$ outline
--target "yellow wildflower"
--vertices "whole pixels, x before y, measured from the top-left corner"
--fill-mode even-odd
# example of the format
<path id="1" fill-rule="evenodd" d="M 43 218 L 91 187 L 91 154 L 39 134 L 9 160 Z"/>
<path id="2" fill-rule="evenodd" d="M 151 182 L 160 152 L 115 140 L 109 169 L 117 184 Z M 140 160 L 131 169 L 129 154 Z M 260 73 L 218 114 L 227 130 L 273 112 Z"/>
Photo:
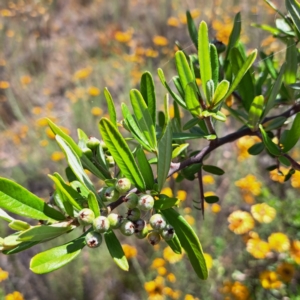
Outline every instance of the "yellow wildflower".
<path id="1" fill-rule="evenodd" d="M 242 192 L 244 192 L 252 194 L 255 196 L 259 195 L 261 192 L 261 184 L 254 175 L 253 175 L 250 174 L 245 177 L 235 182 L 235 185 L 240 188 Z"/>
<path id="2" fill-rule="evenodd" d="M 258 137 L 254 136 L 244 136 L 238 140 L 236 144 L 238 148 L 238 160 L 241 161 L 251 156 L 248 152 L 248 149 L 256 143 L 261 141 L 260 140 Z"/>
<path id="3" fill-rule="evenodd" d="M 37 120 L 36 120 L 35 124 L 37 125 L 35 126 L 42 127 L 48 126 L 48 123 L 46 118 L 41 118 Z"/>
<path id="4" fill-rule="evenodd" d="M 19 292 L 18 291 L 14 291 L 14 292 L 5 296 L 5 300 L 24 300 L 24 299 L 23 295 Z"/>
<path id="5" fill-rule="evenodd" d="M 10 38 L 14 37 L 15 35 L 15 31 L 9 29 L 9 30 L 6 31 L 6 36 Z"/>
<path id="6" fill-rule="evenodd" d="M 38 106 L 36 106 L 32 108 L 32 113 L 36 115 L 40 115 L 42 111 L 42 108 Z"/>
<path id="7" fill-rule="evenodd" d="M 39 142 L 40 146 L 45 147 L 50 143 L 46 140 L 42 140 Z"/>
<path id="8" fill-rule="evenodd" d="M 168 273 L 166 277 L 167 279 L 167 280 L 173 283 L 176 282 L 176 278 L 174 274 L 173 273 L 169 273 L 169 275 Z"/>
<path id="9" fill-rule="evenodd" d="M 157 268 L 157 271 L 159 275 L 163 276 L 167 274 L 167 269 L 164 267 L 161 267 Z"/>
<path id="10" fill-rule="evenodd" d="M 94 86 L 90 86 L 88 89 L 88 93 L 89 95 L 94 97 L 99 95 L 100 94 L 100 90 L 96 87 Z"/>
<path id="11" fill-rule="evenodd" d="M 194 19 L 200 16 L 201 13 L 199 9 L 192 9 L 190 12 L 192 18 Z"/>
<path id="12" fill-rule="evenodd" d="M 270 247 L 268 243 L 264 241 L 259 238 L 250 238 L 247 242 L 246 250 L 254 257 L 258 259 L 264 259 L 270 251 Z"/>
<path id="13" fill-rule="evenodd" d="M 91 110 L 92 115 L 97 116 L 101 116 L 103 114 L 103 110 L 101 108 L 97 107 L 93 107 Z"/>
<path id="14" fill-rule="evenodd" d="M 277 274 L 275 272 L 265 270 L 267 271 L 263 271 L 260 275 L 260 280 L 263 288 L 266 289 L 277 289 L 281 287 L 282 283 L 278 278 Z"/>
<path id="15" fill-rule="evenodd" d="M 73 76 L 73 79 L 76 80 L 80 80 L 85 79 L 90 76 L 91 72 L 92 74 L 92 69 L 91 67 L 87 67 L 82 69 L 81 69 L 75 72 Z"/>
<path id="16" fill-rule="evenodd" d="M 155 258 L 152 263 L 151 266 L 151 268 L 156 269 L 160 267 L 163 267 L 166 263 L 166 261 L 164 259 L 160 258 Z"/>
<path id="17" fill-rule="evenodd" d="M 194 296 L 190 294 L 186 294 L 184 300 L 195 300 L 200 298 L 195 298 Z"/>
<path id="18" fill-rule="evenodd" d="M 206 253 L 202 254 L 204 255 L 204 257 L 208 270 L 210 270 L 212 268 L 213 264 L 213 260 L 210 254 Z"/>
<path id="19" fill-rule="evenodd" d="M 271 180 L 276 181 L 280 183 L 284 183 L 286 173 L 287 174 L 289 170 L 289 169 L 284 167 L 280 167 L 280 168 L 279 172 L 278 169 L 276 169 L 269 172 Z"/>
<path id="20" fill-rule="evenodd" d="M 7 9 L 1 9 L 0 12 L 1 16 L 6 17 L 11 17 L 13 15 L 11 11 Z"/>
<path id="21" fill-rule="evenodd" d="M 203 179 L 203 184 L 214 184 L 215 182 L 214 177 L 210 175 L 204 175 L 202 179 Z"/>
<path id="22" fill-rule="evenodd" d="M 129 30 L 124 32 L 120 31 L 117 31 L 114 36 L 115 40 L 117 40 L 117 41 L 122 43 L 126 43 L 130 41 L 131 41 L 133 32 L 133 30 Z"/>
<path id="23" fill-rule="evenodd" d="M 164 281 L 163 277 L 159 276 L 158 276 L 152 281 L 146 282 L 144 283 L 144 287 L 149 296 L 148 299 L 151 300 L 164 300 L 164 295 L 163 291 L 164 287 Z"/>
<path id="24" fill-rule="evenodd" d="M 125 255 L 127 259 L 130 259 L 137 256 L 137 249 L 134 247 L 127 244 L 123 244 L 122 247 Z"/>
<path id="25" fill-rule="evenodd" d="M 296 188 L 300 188 L 300 171 L 297 171 L 292 175 L 291 179 L 291 183 L 292 187 Z"/>
<path id="26" fill-rule="evenodd" d="M 25 86 L 31 83 L 32 79 L 29 75 L 25 75 L 21 77 L 20 80 L 20 81 L 23 86 Z"/>
<path id="27" fill-rule="evenodd" d="M 170 187 L 166 187 L 161 190 L 161 194 L 163 194 L 169 197 L 173 197 L 173 192 L 171 188 Z"/>
<path id="28" fill-rule="evenodd" d="M 50 139 L 55 139 L 55 135 L 52 130 L 48 127 L 48 129 L 47 127 L 45 131 L 47 135 Z"/>
<path id="29" fill-rule="evenodd" d="M 300 241 L 296 240 L 294 241 L 292 241 L 290 250 L 290 254 L 291 256 L 297 264 L 300 264 Z"/>
<path id="30" fill-rule="evenodd" d="M 52 153 L 51 158 L 52 161 L 58 161 L 64 159 L 64 157 L 65 157 L 63 152 L 59 151 L 56 151 Z"/>
<path id="31" fill-rule="evenodd" d="M 183 255 L 183 253 L 179 254 L 174 253 L 172 249 L 170 247 L 166 247 L 163 251 L 163 255 L 164 259 L 168 261 L 168 262 L 172 264 L 176 263 L 182 259 Z"/>
<path id="32" fill-rule="evenodd" d="M 293 265 L 289 263 L 284 262 L 277 266 L 277 268 L 276 271 L 282 281 L 287 283 L 291 281 L 294 275 L 295 271 L 295 269 Z"/>
<path id="33" fill-rule="evenodd" d="M 271 249 L 272 249 L 278 252 L 284 252 L 289 250 L 290 248 L 290 242 L 287 236 L 284 234 L 280 232 L 276 232 L 278 233 L 273 233 L 268 237 L 268 241 Z"/>
<path id="34" fill-rule="evenodd" d="M 261 204 L 252 205 L 251 210 L 252 216 L 253 214 L 254 219 L 261 223 L 269 223 L 275 218 L 276 214 L 276 210 L 272 207 L 265 203 L 261 203 Z"/>
<path id="35" fill-rule="evenodd" d="M 231 294 L 233 295 L 234 299 L 239 300 L 244 300 L 249 299 L 249 295 L 250 295 L 249 291 L 247 287 L 241 283 L 237 281 L 232 285 L 231 290 Z"/>
<path id="36" fill-rule="evenodd" d="M 1 267 L 0 270 L 0 282 L 1 282 L 7 279 L 9 275 L 10 274 L 6 271 L 4 271 Z"/>
<path id="37" fill-rule="evenodd" d="M 228 227 L 232 231 L 236 234 L 243 234 L 253 229 L 254 225 L 255 225 L 254 220 L 251 215 L 247 212 L 239 210 L 237 210 L 230 214 L 230 216 L 228 218 L 228 222 L 230 223 Z"/>
<path id="38" fill-rule="evenodd" d="M 185 201 L 187 197 L 187 192 L 184 190 L 178 190 L 177 194 L 177 198 L 181 200 L 181 201 Z"/>
<path id="39" fill-rule="evenodd" d="M 9 82 L 5 81 L 0 81 L 0 89 L 6 89 L 10 87 L 10 86 Z"/>
<path id="40" fill-rule="evenodd" d="M 219 204 L 215 203 L 214 202 L 211 206 L 211 211 L 216 214 L 218 214 L 221 210 L 221 206 Z"/>
<path id="41" fill-rule="evenodd" d="M 180 23 L 178 19 L 179 18 L 173 17 L 169 17 L 167 21 L 167 24 L 170 26 L 175 27 L 179 27 Z"/>
<path id="42" fill-rule="evenodd" d="M 165 37 L 157 35 L 158 36 L 154 36 L 153 39 L 152 38 L 154 44 L 158 46 L 166 46 L 168 43 L 168 41 Z"/>

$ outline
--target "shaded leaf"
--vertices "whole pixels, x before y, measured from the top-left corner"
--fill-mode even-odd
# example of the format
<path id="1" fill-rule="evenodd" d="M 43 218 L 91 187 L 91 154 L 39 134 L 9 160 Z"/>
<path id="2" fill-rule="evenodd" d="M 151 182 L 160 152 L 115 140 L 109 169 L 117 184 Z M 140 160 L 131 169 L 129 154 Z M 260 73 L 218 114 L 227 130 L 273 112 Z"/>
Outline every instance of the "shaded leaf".
<path id="1" fill-rule="evenodd" d="M 182 250 L 180 242 L 177 235 L 175 234 L 173 239 L 172 239 L 168 241 L 166 241 L 166 242 L 173 251 L 173 252 L 177 254 L 181 254 L 182 252 Z"/>
<path id="2" fill-rule="evenodd" d="M 252 146 L 247 150 L 250 155 L 257 155 L 261 153 L 264 149 L 265 148 L 264 143 L 260 142 L 261 143 L 257 143 Z"/>
<path id="3" fill-rule="evenodd" d="M 116 111 L 115 107 L 114 102 L 110 93 L 108 89 L 106 87 L 104 90 L 104 95 L 106 99 L 108 110 L 108 111 L 110 118 L 111 122 L 117 127 L 117 118 Z"/>
<path id="4" fill-rule="evenodd" d="M 139 167 L 144 180 L 146 185 L 146 189 L 152 190 L 154 183 L 154 178 L 152 169 L 143 150 L 140 148 L 138 148 L 136 152 L 136 156 Z"/>
<path id="5" fill-rule="evenodd" d="M 295 117 L 294 121 L 290 130 L 287 130 L 287 134 L 286 134 L 285 138 L 280 141 L 283 146 L 283 152 L 285 153 L 292 149 L 296 144 L 298 141 L 300 137 L 300 113 L 297 113 L 296 117 Z"/>
<path id="6" fill-rule="evenodd" d="M 214 195 L 210 196 L 207 196 L 204 198 L 206 202 L 210 204 L 215 203 L 219 201 L 219 197 Z"/>
<path id="7" fill-rule="evenodd" d="M 260 124 L 259 126 L 262 136 L 263 142 L 268 150 L 272 155 L 279 156 L 281 155 L 281 152 L 277 145 L 272 142 L 272 141 L 263 128 L 262 124 L 261 126 Z"/>
<path id="8" fill-rule="evenodd" d="M 223 175 L 225 173 L 222 169 L 215 166 L 209 165 L 203 165 L 203 170 L 209 173 L 217 175 Z"/>

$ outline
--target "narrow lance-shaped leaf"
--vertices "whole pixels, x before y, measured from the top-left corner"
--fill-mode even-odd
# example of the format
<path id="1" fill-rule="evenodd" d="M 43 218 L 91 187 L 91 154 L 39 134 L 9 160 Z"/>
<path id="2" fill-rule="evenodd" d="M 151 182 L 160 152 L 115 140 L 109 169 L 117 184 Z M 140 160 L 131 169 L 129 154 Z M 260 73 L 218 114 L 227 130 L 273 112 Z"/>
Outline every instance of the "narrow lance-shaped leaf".
<path id="1" fill-rule="evenodd" d="M 182 250 L 180 242 L 177 235 L 175 233 L 175 235 L 172 240 L 166 241 L 166 242 L 173 251 L 173 252 L 177 254 L 181 254 L 182 252 Z"/>
<path id="2" fill-rule="evenodd" d="M 60 212 L 52 208 L 39 198 L 33 194 L 29 191 L 18 184 L 8 179 L 2 178 L 0 176 L 0 207 L 6 210 L 21 216 L 27 217 L 38 220 L 47 220 L 51 221 L 58 220 L 64 220 L 65 218 Z"/>
<path id="3" fill-rule="evenodd" d="M 175 148 L 172 152 L 172 159 L 177 157 L 190 145 L 187 143 L 183 143 L 185 144 L 182 144 Z"/>
<path id="4" fill-rule="evenodd" d="M 260 124 L 259 126 L 262 136 L 263 142 L 270 153 L 275 156 L 280 156 L 281 154 L 281 152 L 277 145 L 274 143 L 272 141 L 263 128 L 262 124 L 261 126 Z"/>
<path id="5" fill-rule="evenodd" d="M 185 251 L 189 259 L 194 270 L 200 279 L 207 279 L 208 275 L 208 272 L 205 260 L 200 242 L 197 236 L 194 231 L 184 218 L 173 209 L 167 209 L 162 211 L 162 213 L 170 224 L 172 225 L 175 230 L 176 234 L 178 237 L 182 247 Z"/>
<path id="6" fill-rule="evenodd" d="M 214 85 L 215 88 L 218 84 L 219 78 L 219 60 L 217 50 L 215 45 L 214 44 L 210 44 L 210 54 L 211 62 L 212 78 Z"/>
<path id="7" fill-rule="evenodd" d="M 6 221 L 7 222 L 13 222 L 15 219 L 7 214 L 4 210 L 0 208 L 0 219 L 2 219 Z M 1 177 L 0 179 L 1 181 Z"/>
<path id="8" fill-rule="evenodd" d="M 257 50 L 253 50 L 246 60 L 244 64 L 236 75 L 225 97 L 226 98 L 234 91 L 245 74 L 254 62 L 256 58 L 257 54 Z"/>
<path id="9" fill-rule="evenodd" d="M 139 167 L 142 175 L 144 179 L 146 185 L 146 189 L 150 189 L 149 190 L 153 189 L 154 183 L 154 178 L 152 169 L 142 148 L 139 147 L 136 152 L 136 156 Z"/>
<path id="10" fill-rule="evenodd" d="M 300 137 L 300 113 L 298 113 L 295 118 L 293 124 L 291 128 L 286 135 L 284 140 L 280 141 L 283 145 L 283 152 L 285 152 L 285 153 L 292 149 L 296 144 L 298 141 Z"/>
<path id="11" fill-rule="evenodd" d="M 218 84 L 214 93 L 212 104 L 215 107 L 223 100 L 228 91 L 230 85 L 228 81 L 224 79 Z"/>
<path id="12" fill-rule="evenodd" d="M 117 164 L 124 176 L 131 180 L 131 181 L 140 191 L 145 191 L 145 183 L 137 165 L 131 152 L 125 140 L 114 125 L 106 118 L 102 118 L 99 123 L 99 128 L 101 135 L 109 150 Z"/>
<path id="13" fill-rule="evenodd" d="M 117 118 L 116 111 L 115 107 L 114 102 L 110 93 L 108 89 L 106 87 L 104 90 L 104 96 L 105 96 L 108 108 L 108 112 L 110 117 L 111 122 L 116 126 L 117 126 Z"/>
<path id="14" fill-rule="evenodd" d="M 186 89 L 186 87 L 189 83 L 194 81 L 194 77 L 189 66 L 189 64 L 184 53 L 181 51 L 177 51 L 175 55 L 175 59 L 177 71 L 178 72 L 181 83 L 184 90 Z"/>
<path id="15" fill-rule="evenodd" d="M 193 116 L 200 117 L 202 112 L 202 110 L 198 97 L 194 83 L 191 83 L 187 85 L 185 91 L 185 99 L 187 106 L 188 109 Z"/>
<path id="16" fill-rule="evenodd" d="M 154 126 L 156 123 L 156 105 L 155 88 L 153 78 L 150 72 L 146 71 L 147 72 L 144 72 L 141 78 L 140 89 L 141 89 L 141 93 L 148 107 Z"/>
<path id="17" fill-rule="evenodd" d="M 96 197 L 94 193 L 90 192 L 88 195 L 88 205 L 90 209 L 94 212 L 95 216 L 96 217 L 100 216 L 100 211 L 98 203 Z"/>
<path id="18" fill-rule="evenodd" d="M 172 154 L 172 134 L 171 125 L 172 124 L 168 123 L 164 134 L 159 142 L 158 149 L 158 160 L 157 171 L 158 191 L 162 189 L 166 179 L 167 178 L 170 167 Z"/>
<path id="19" fill-rule="evenodd" d="M 264 102 L 264 98 L 261 94 L 260 96 L 255 97 L 251 105 L 249 112 L 249 116 L 248 123 L 250 128 L 254 131 L 256 131 L 258 128 L 258 124 L 259 126 L 260 119 L 263 113 Z"/>
<path id="20" fill-rule="evenodd" d="M 198 34 L 196 26 L 191 15 L 189 11 L 187 11 L 186 14 L 188 28 L 189 34 L 196 48 L 198 49 Z"/>
<path id="21" fill-rule="evenodd" d="M 82 249 L 85 245 L 85 238 L 86 237 L 82 236 L 77 239 L 67 243 L 61 246 L 56 247 L 40 253 L 36 255 L 31 259 L 30 264 L 30 268 L 34 273 L 41 274 L 49 273 L 62 267 L 77 257 L 80 253 Z"/>
<path id="22" fill-rule="evenodd" d="M 286 66 L 284 76 L 284 82 L 287 84 L 292 84 L 296 82 L 297 76 L 298 62 L 297 60 L 298 52 L 295 41 L 291 39 L 289 39 L 287 44 L 286 53 Z"/>
<path id="23" fill-rule="evenodd" d="M 115 234 L 112 230 L 108 230 L 110 231 L 104 233 L 104 236 L 108 250 L 116 264 L 124 271 L 128 271 L 129 267 L 129 265 L 125 255 L 122 247 L 118 239 Z"/>
<path id="24" fill-rule="evenodd" d="M 200 24 L 199 30 L 198 41 L 198 55 L 200 67 L 200 74 L 202 83 L 202 87 L 204 91 L 206 98 L 208 98 L 206 83 L 210 80 L 212 79 L 212 72 L 211 67 L 210 50 L 209 45 L 208 30 L 207 25 L 203 20 Z"/>
<path id="25" fill-rule="evenodd" d="M 181 97 L 184 98 L 184 92 L 179 76 L 173 76 L 173 78 L 172 79 L 175 86 Z"/>
<path id="26" fill-rule="evenodd" d="M 288 11 L 291 16 L 294 23 L 299 33 L 300 33 L 300 6 L 299 2 L 296 1 L 298 0 L 285 0 L 285 4 Z"/>
<path id="27" fill-rule="evenodd" d="M 155 150 L 157 146 L 155 127 L 150 114 L 147 106 L 141 94 L 138 90 L 134 89 L 130 91 L 130 98 L 131 104 L 133 108 L 136 119 L 140 129 L 147 140 L 152 149 Z"/>

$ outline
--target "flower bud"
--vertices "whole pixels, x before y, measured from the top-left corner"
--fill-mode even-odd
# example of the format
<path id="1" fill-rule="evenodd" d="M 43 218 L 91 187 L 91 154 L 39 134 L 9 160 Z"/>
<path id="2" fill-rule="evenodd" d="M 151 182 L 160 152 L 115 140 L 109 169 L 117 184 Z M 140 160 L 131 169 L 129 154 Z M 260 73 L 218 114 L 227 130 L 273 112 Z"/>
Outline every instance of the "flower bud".
<path id="1" fill-rule="evenodd" d="M 150 224 L 153 229 L 157 230 L 161 230 L 165 228 L 167 224 L 165 218 L 160 214 L 155 214 L 153 215 L 152 215 L 149 221 Z"/>
<path id="2" fill-rule="evenodd" d="M 127 219 L 131 221 L 137 221 L 140 217 L 141 213 L 139 209 L 137 208 L 132 209 L 128 210 L 127 215 Z"/>
<path id="3" fill-rule="evenodd" d="M 85 240 L 88 247 L 92 248 L 96 248 L 100 246 L 102 242 L 102 237 L 100 233 L 93 231 L 94 232 L 90 232 L 85 236 Z"/>
<path id="4" fill-rule="evenodd" d="M 119 197 L 119 192 L 113 187 L 108 187 L 104 189 L 103 195 L 104 201 L 116 201 Z"/>
<path id="5" fill-rule="evenodd" d="M 145 194 L 141 194 L 138 199 L 138 203 L 137 206 L 140 210 L 145 211 L 151 210 L 153 208 L 154 204 L 154 199 L 151 195 Z"/>
<path id="6" fill-rule="evenodd" d="M 128 220 L 125 220 L 122 224 L 120 228 L 121 233 L 127 236 L 129 236 L 133 235 L 135 231 L 135 227 L 134 223 Z"/>
<path id="7" fill-rule="evenodd" d="M 92 224 L 95 218 L 94 212 L 90 209 L 89 208 L 85 208 L 81 210 L 78 215 L 78 220 L 81 225 L 88 225 Z"/>
<path id="8" fill-rule="evenodd" d="M 175 235 L 175 231 L 173 227 L 172 226 L 168 224 L 161 232 L 161 234 L 162 238 L 166 241 L 169 241 L 173 239 Z"/>
<path id="9" fill-rule="evenodd" d="M 108 148 L 106 144 L 103 140 L 100 140 L 100 145 L 105 152 L 106 150 L 107 152 Z"/>
<path id="10" fill-rule="evenodd" d="M 112 213 L 108 215 L 107 219 L 108 219 L 110 224 L 110 228 L 115 229 L 119 228 L 121 225 L 123 221 L 123 217 L 120 215 L 113 213 Z"/>
<path id="11" fill-rule="evenodd" d="M 84 154 L 89 158 L 92 158 L 93 154 L 91 149 L 86 147 L 81 149 Z"/>
<path id="12" fill-rule="evenodd" d="M 105 161 L 106 159 L 106 162 L 110 169 L 111 168 L 115 166 L 115 162 L 113 157 L 111 156 L 106 156 Z"/>
<path id="13" fill-rule="evenodd" d="M 100 140 L 94 137 L 89 137 L 88 141 L 86 142 L 86 146 L 90 149 L 96 149 L 100 144 Z"/>
<path id="14" fill-rule="evenodd" d="M 129 193 L 125 198 L 125 202 L 126 206 L 130 209 L 132 209 L 136 207 L 138 202 L 138 198 L 137 194 L 133 193 Z"/>
<path id="15" fill-rule="evenodd" d="M 129 179 L 125 178 L 122 178 L 118 179 L 115 185 L 116 190 L 122 195 L 126 194 L 126 192 L 130 190 L 131 186 L 131 183 Z"/>
<path id="16" fill-rule="evenodd" d="M 103 216 L 98 216 L 100 217 L 95 218 L 93 222 L 93 227 L 95 231 L 102 233 L 108 231 L 108 230 L 110 227 L 110 223 L 107 217 Z"/>
<path id="17" fill-rule="evenodd" d="M 159 233 L 156 231 L 151 232 L 149 233 L 147 238 L 150 244 L 154 246 L 155 245 L 156 245 L 160 242 L 161 238 Z"/>

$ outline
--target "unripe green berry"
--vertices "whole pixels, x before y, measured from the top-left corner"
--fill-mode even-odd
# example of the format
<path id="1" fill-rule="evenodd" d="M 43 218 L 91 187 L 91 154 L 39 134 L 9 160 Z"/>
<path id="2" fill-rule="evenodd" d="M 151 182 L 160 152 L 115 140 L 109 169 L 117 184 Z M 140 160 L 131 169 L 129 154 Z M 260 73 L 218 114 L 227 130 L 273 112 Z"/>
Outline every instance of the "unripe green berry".
<path id="1" fill-rule="evenodd" d="M 129 236 L 133 235 L 135 231 L 135 227 L 134 223 L 128 220 L 125 220 L 122 224 L 120 228 L 121 233 L 127 236 Z"/>
<path id="2" fill-rule="evenodd" d="M 86 146 L 90 149 L 96 149 L 100 144 L 100 140 L 94 137 L 89 137 L 88 141 L 86 142 Z"/>
<path id="3" fill-rule="evenodd" d="M 111 156 L 106 156 L 106 162 L 110 169 L 111 168 L 115 166 L 115 162 L 113 157 Z"/>
<path id="4" fill-rule="evenodd" d="M 108 230 L 110 227 L 110 223 L 107 217 L 103 216 L 98 216 L 100 217 L 95 218 L 93 222 L 93 227 L 95 231 L 102 233 L 108 231 Z"/>
<path id="5" fill-rule="evenodd" d="M 154 199 L 151 195 L 145 194 L 141 194 L 138 199 L 138 203 L 137 206 L 140 210 L 144 211 L 148 211 L 152 209 L 154 205 Z"/>
<path id="6" fill-rule="evenodd" d="M 149 221 L 150 224 L 153 229 L 158 230 L 163 230 L 166 226 L 167 224 L 165 218 L 160 214 L 155 214 L 153 215 L 152 215 Z"/>
<path id="7" fill-rule="evenodd" d="M 127 215 L 127 219 L 131 221 L 137 221 L 140 217 L 141 213 L 139 209 L 138 208 L 135 208 L 128 210 Z"/>
<path id="8" fill-rule="evenodd" d="M 81 225 L 88 225 L 92 224 L 95 218 L 94 212 L 90 209 L 89 208 L 85 208 L 81 210 L 78 215 L 78 220 Z"/>
<path id="9" fill-rule="evenodd" d="M 149 232 L 148 228 L 146 225 L 141 231 L 137 231 L 136 230 L 135 235 L 138 239 L 142 239 L 146 238 Z"/>
<path id="10" fill-rule="evenodd" d="M 173 239 L 175 235 L 175 231 L 174 229 L 171 225 L 167 225 L 161 232 L 161 233 L 162 238 L 166 241 L 169 241 Z"/>
<path id="11" fill-rule="evenodd" d="M 87 157 L 92 158 L 93 154 L 91 149 L 86 147 L 86 148 L 81 149 L 82 151 Z"/>
<path id="12" fill-rule="evenodd" d="M 85 236 L 85 240 L 88 247 L 92 248 L 96 248 L 100 246 L 102 242 L 102 237 L 100 233 L 93 231 L 94 232 L 90 232 Z"/>
<path id="13" fill-rule="evenodd" d="M 146 226 L 147 228 L 146 224 L 147 225 L 145 220 L 141 219 L 138 219 L 138 220 L 134 222 L 135 226 L 135 231 L 136 233 L 142 231 Z"/>
<path id="14" fill-rule="evenodd" d="M 105 152 L 106 150 L 107 152 L 108 148 L 106 144 L 103 140 L 100 140 L 100 145 Z"/>
<path id="15" fill-rule="evenodd" d="M 114 213 L 110 213 L 112 214 L 109 214 L 107 218 L 108 218 L 110 224 L 110 228 L 115 229 L 120 228 L 121 225 L 123 221 L 123 217 L 120 215 Z"/>
<path id="16" fill-rule="evenodd" d="M 133 193 L 129 193 L 125 198 L 125 202 L 126 206 L 130 209 L 132 209 L 136 207 L 138 202 L 138 198 L 137 194 Z"/>
<path id="17" fill-rule="evenodd" d="M 119 197 L 119 192 L 113 187 L 108 187 L 104 189 L 103 196 L 105 201 L 116 201 Z"/>
<path id="18" fill-rule="evenodd" d="M 129 179 L 127 178 L 122 178 L 118 179 L 115 185 L 116 190 L 118 190 L 121 195 L 123 195 L 130 190 L 131 186 L 131 183 Z"/>
<path id="19" fill-rule="evenodd" d="M 155 245 L 156 245 L 160 242 L 161 238 L 159 233 L 156 231 L 151 232 L 149 233 L 147 238 L 150 244 L 154 246 Z"/>

